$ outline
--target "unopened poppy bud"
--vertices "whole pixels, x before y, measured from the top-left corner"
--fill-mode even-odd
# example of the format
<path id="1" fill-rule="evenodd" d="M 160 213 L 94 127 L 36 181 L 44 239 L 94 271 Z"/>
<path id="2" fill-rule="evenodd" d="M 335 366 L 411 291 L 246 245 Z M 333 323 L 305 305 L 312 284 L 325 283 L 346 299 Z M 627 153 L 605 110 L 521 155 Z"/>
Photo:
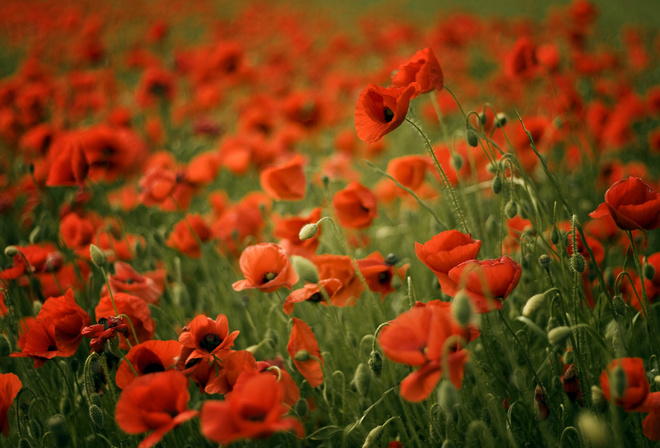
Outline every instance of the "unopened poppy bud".
<path id="1" fill-rule="evenodd" d="M 545 393 L 543 389 L 540 385 L 537 385 L 535 390 L 534 399 L 534 403 L 535 411 L 536 415 L 539 420 L 545 420 L 548 418 L 550 410 L 547 402 Z"/>
<path id="2" fill-rule="evenodd" d="M 542 254 L 541 256 L 540 254 L 538 261 L 541 266 L 544 270 L 549 271 L 549 266 L 550 268 L 551 261 L 550 257 L 546 254 Z"/>
<path id="3" fill-rule="evenodd" d="M 324 174 L 321 179 L 324 187 L 324 189 L 328 189 L 330 179 L 329 176 L 328 176 Z"/>
<path id="4" fill-rule="evenodd" d="M 615 367 L 610 376 L 610 388 L 613 398 L 617 398 L 622 397 L 625 393 L 627 385 L 627 379 L 625 371 L 621 364 L 620 364 Z"/>
<path id="5" fill-rule="evenodd" d="M 560 235 L 558 230 L 556 227 L 552 229 L 550 237 L 551 242 L 553 245 L 557 245 L 559 241 Z"/>
<path id="6" fill-rule="evenodd" d="M 660 375 L 656 375 L 654 378 L 654 383 L 655 381 L 656 385 L 660 386 Z"/>
<path id="7" fill-rule="evenodd" d="M 473 129 L 469 128 L 466 133 L 466 139 L 468 144 L 472 147 L 477 147 L 479 143 L 478 137 L 476 133 Z"/>
<path id="8" fill-rule="evenodd" d="M 317 233 L 319 227 L 317 223 L 309 223 L 311 224 L 307 224 L 302 227 L 299 233 L 299 239 L 301 240 L 305 240 L 313 238 Z"/>
<path id="9" fill-rule="evenodd" d="M 373 350 L 370 354 L 368 362 L 368 366 L 376 377 L 380 377 L 382 370 L 383 363 L 381 354 L 377 351 Z"/>
<path id="10" fill-rule="evenodd" d="M 11 245 L 9 246 L 7 246 L 4 251 L 5 255 L 9 257 L 12 257 L 18 254 L 18 250 L 15 246 Z"/>
<path id="11" fill-rule="evenodd" d="M 103 267 L 107 265 L 107 258 L 105 254 L 97 245 L 91 244 L 90 247 L 90 256 L 93 263 L 98 267 Z"/>
<path id="12" fill-rule="evenodd" d="M 598 386 L 594 385 L 591 388 L 591 396 L 595 409 L 601 412 L 605 410 L 607 406 L 607 400 L 602 390 Z"/>
<path id="13" fill-rule="evenodd" d="M 65 417 L 61 414 L 57 414 L 49 418 L 46 422 L 48 429 L 53 437 L 56 447 L 60 448 L 61 447 L 63 448 L 69 446 L 70 438 L 68 431 L 67 424 Z"/>
<path id="14" fill-rule="evenodd" d="M 506 203 L 504 210 L 505 214 L 509 219 L 510 219 L 514 218 L 518 213 L 518 206 L 517 202 L 512 199 Z"/>
<path id="15" fill-rule="evenodd" d="M 565 365 L 568 365 L 573 364 L 575 359 L 575 355 L 573 350 L 567 350 L 564 355 L 563 360 Z"/>
<path id="16" fill-rule="evenodd" d="M 503 182 L 500 176 L 499 175 L 495 175 L 491 182 L 491 188 L 494 194 L 498 194 L 502 191 Z"/>
<path id="17" fill-rule="evenodd" d="M 387 255 L 385 259 L 385 263 L 391 266 L 395 266 L 400 260 L 398 256 L 396 254 L 392 253 L 391 253 Z"/>
<path id="18" fill-rule="evenodd" d="M 612 306 L 613 304 L 614 311 L 617 316 L 623 316 L 625 315 L 627 310 L 627 306 L 622 297 L 621 294 L 617 294 L 613 297 Z"/>
<path id="19" fill-rule="evenodd" d="M 456 415 L 456 411 L 455 406 L 459 403 L 459 399 L 458 394 L 456 389 L 450 381 L 445 380 L 441 382 L 437 392 L 437 399 L 440 406 L 446 415 L 454 417 Z"/>
<path id="20" fill-rule="evenodd" d="M 457 154 L 452 155 L 451 163 L 452 167 L 457 171 L 458 171 L 462 168 L 463 164 L 463 160 L 461 156 Z"/>
<path id="21" fill-rule="evenodd" d="M 307 361 L 312 358 L 311 357 L 310 353 L 306 350 L 305 351 L 304 349 L 299 351 L 295 354 L 294 358 L 296 361 L 303 362 Z"/>
<path id="22" fill-rule="evenodd" d="M 644 276 L 646 279 L 651 280 L 655 277 L 655 269 L 653 265 L 646 263 L 643 270 Z"/>
<path id="23" fill-rule="evenodd" d="M 578 418 L 578 426 L 583 437 L 588 443 L 588 445 L 594 448 L 606 448 L 612 446 L 612 441 L 610 432 L 607 424 L 602 421 L 592 414 L 587 412 L 582 412 Z"/>
<path id="24" fill-rule="evenodd" d="M 90 396 L 90 402 L 92 405 L 96 405 L 97 407 L 102 408 L 102 400 L 99 394 L 95 393 L 92 393 Z"/>
<path id="25" fill-rule="evenodd" d="M 309 409 L 308 403 L 305 399 L 301 399 L 295 404 L 294 409 L 295 411 L 298 416 L 302 417 L 306 415 Z"/>
<path id="26" fill-rule="evenodd" d="M 12 352 L 11 345 L 8 339 L 5 335 L 0 335 L 0 358 L 4 358 L 8 356 Z"/>
<path id="27" fill-rule="evenodd" d="M 71 409 L 71 402 L 69 398 L 67 397 L 61 397 L 59 405 L 59 409 L 61 414 L 66 415 L 70 413 Z"/>
<path id="28" fill-rule="evenodd" d="M 542 306 L 544 302 L 545 293 L 541 293 L 532 296 L 526 303 L 522 310 L 522 314 L 524 317 L 528 317 L 532 314 Z"/>
<path id="29" fill-rule="evenodd" d="M 371 380 L 371 372 L 368 366 L 364 363 L 360 363 L 357 368 L 355 372 L 354 381 L 355 386 L 358 392 L 362 397 L 366 397 L 369 391 Z"/>
<path id="30" fill-rule="evenodd" d="M 362 448 L 367 448 L 371 447 L 376 446 L 384 430 L 384 425 L 379 425 L 381 426 L 377 426 L 371 430 L 366 438 Z"/>
<path id="31" fill-rule="evenodd" d="M 571 328 L 566 326 L 560 326 L 550 330 L 547 335 L 550 345 L 556 345 L 560 344 L 570 337 L 572 333 Z"/>
<path id="32" fill-rule="evenodd" d="M 95 426 L 100 429 L 104 427 L 104 418 L 103 411 L 97 406 L 93 404 L 89 408 L 89 413 L 90 419 Z"/>
<path id="33" fill-rule="evenodd" d="M 32 304 L 33 311 L 33 315 L 35 316 L 38 315 L 42 307 L 42 303 L 38 301 L 34 301 Z"/>
<path id="34" fill-rule="evenodd" d="M 456 323 L 458 323 L 462 328 L 468 325 L 471 319 L 472 315 L 472 305 L 470 299 L 464 291 L 459 291 L 454 298 L 452 306 L 452 315 Z"/>
<path id="35" fill-rule="evenodd" d="M 586 268 L 586 263 L 584 257 L 578 253 L 574 253 L 569 260 L 569 267 L 575 272 L 579 274 L 583 273 Z"/>
<path id="36" fill-rule="evenodd" d="M 318 271 L 316 265 L 308 259 L 303 257 L 294 255 L 290 257 L 291 262 L 294 269 L 298 274 L 300 278 L 306 282 L 313 283 L 318 283 L 319 279 L 318 275 Z"/>
<path id="37" fill-rule="evenodd" d="M 502 127 L 506 125 L 508 118 L 505 113 L 501 112 L 496 115 L 494 123 L 496 127 Z"/>
<path id="38" fill-rule="evenodd" d="M 577 370 L 574 364 L 570 364 L 568 368 L 564 374 L 562 378 L 562 384 L 564 391 L 567 396 L 572 402 L 576 400 L 580 393 L 580 388 L 579 381 L 577 375 Z"/>
<path id="39" fill-rule="evenodd" d="M 32 448 L 32 445 L 29 440 L 25 438 L 21 438 L 19 441 L 18 446 L 18 448 Z"/>

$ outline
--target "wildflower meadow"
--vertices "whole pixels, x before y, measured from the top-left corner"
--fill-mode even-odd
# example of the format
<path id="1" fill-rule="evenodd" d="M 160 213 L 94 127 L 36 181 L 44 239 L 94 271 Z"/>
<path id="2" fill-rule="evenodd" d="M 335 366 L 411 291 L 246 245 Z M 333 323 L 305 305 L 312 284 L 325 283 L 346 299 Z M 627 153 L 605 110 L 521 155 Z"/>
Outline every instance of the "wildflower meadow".
<path id="1" fill-rule="evenodd" d="M 538 3 L 531 14 L 508 1 L 484 12 L 470 2 L 459 10 L 423 2 L 304 2 L 4 0 L 0 10 L 0 447 L 150 448 L 209 447 L 660 447 L 660 124 L 660 25 L 653 4 L 624 6 L 589 0 Z"/>

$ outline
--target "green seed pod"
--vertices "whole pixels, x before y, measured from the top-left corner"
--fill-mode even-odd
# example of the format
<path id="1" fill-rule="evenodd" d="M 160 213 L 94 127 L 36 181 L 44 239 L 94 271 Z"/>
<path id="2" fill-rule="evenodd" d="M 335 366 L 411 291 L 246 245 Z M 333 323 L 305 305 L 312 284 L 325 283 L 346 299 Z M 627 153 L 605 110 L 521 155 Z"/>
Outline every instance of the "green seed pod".
<path id="1" fill-rule="evenodd" d="M 472 317 L 472 306 L 471 301 L 467 295 L 464 291 L 460 291 L 456 295 L 453 301 L 452 308 L 452 315 L 454 319 L 461 327 L 465 327 L 469 324 Z"/>
<path id="2" fill-rule="evenodd" d="M 70 436 L 68 431 L 66 418 L 60 414 L 56 414 L 48 419 L 46 423 L 49 431 L 50 431 L 55 443 L 55 447 L 61 448 L 68 447 L 70 442 Z"/>
<path id="3" fill-rule="evenodd" d="M 621 294 L 618 294 L 613 297 L 613 302 L 612 302 L 615 314 L 618 316 L 623 316 L 625 315 L 627 310 L 627 306 L 622 297 Z"/>
<path id="4" fill-rule="evenodd" d="M 451 162 L 452 167 L 457 171 L 458 171 L 462 168 L 463 164 L 463 160 L 460 155 L 456 154 L 455 153 L 452 157 Z"/>
<path id="5" fill-rule="evenodd" d="M 517 202 L 512 199 L 506 203 L 504 210 L 505 214 L 509 219 L 510 219 L 514 218 L 518 213 L 518 206 Z"/>
<path id="6" fill-rule="evenodd" d="M 298 416 L 302 417 L 306 415 L 309 409 L 308 402 L 304 399 L 300 399 L 295 405 L 295 409 L 294 409 Z"/>
<path id="7" fill-rule="evenodd" d="M 371 372 L 368 366 L 364 363 L 360 363 L 357 368 L 355 372 L 354 379 L 354 383 L 358 392 L 362 397 L 366 397 L 369 391 L 371 380 Z"/>
<path id="8" fill-rule="evenodd" d="M 366 438 L 362 448 L 369 448 L 375 446 L 378 442 L 384 431 L 384 426 L 380 425 L 372 429 Z"/>
<path id="9" fill-rule="evenodd" d="M 550 330 L 547 335 L 550 345 L 556 345 L 560 344 L 570 337 L 572 333 L 571 328 L 566 326 L 560 326 Z"/>
<path id="10" fill-rule="evenodd" d="M 544 270 L 549 271 L 550 266 L 551 262 L 551 258 L 546 254 L 542 254 L 539 258 L 538 262 Z"/>
<path id="11" fill-rule="evenodd" d="M 491 188 L 494 194 L 498 195 L 501 191 L 503 186 L 503 182 L 500 176 L 496 174 L 494 178 L 492 179 L 491 184 Z"/>
<path id="12" fill-rule="evenodd" d="M 61 414 L 66 415 L 70 413 L 72 408 L 70 399 L 67 397 L 61 397 L 59 405 L 59 409 Z"/>
<path id="13" fill-rule="evenodd" d="M 90 257 L 93 263 L 98 267 L 105 267 L 108 262 L 107 258 L 105 254 L 97 245 L 91 244 L 90 247 Z"/>
<path id="14" fill-rule="evenodd" d="M 102 400 L 99 394 L 95 393 L 92 393 L 90 396 L 90 401 L 91 405 L 94 405 L 100 408 L 102 408 Z"/>
<path id="15" fill-rule="evenodd" d="M 575 272 L 579 274 L 583 273 L 586 268 L 586 262 L 583 256 L 578 253 L 574 253 L 569 260 L 569 267 Z"/>
<path id="16" fill-rule="evenodd" d="M 466 139 L 468 144 L 472 147 L 476 147 L 479 145 L 479 141 L 478 137 L 476 133 L 472 128 L 468 128 L 466 134 Z"/>
<path id="17" fill-rule="evenodd" d="M 5 335 L 0 335 L 0 358 L 4 358 L 8 356 L 12 351 L 11 345 L 8 339 Z"/>
<path id="18" fill-rule="evenodd" d="M 368 362 L 368 366 L 376 377 L 380 377 L 382 370 L 383 363 L 381 354 L 379 352 L 374 350 L 370 354 Z"/>
<path id="19" fill-rule="evenodd" d="M 317 223 L 310 223 L 312 224 L 307 224 L 302 227 L 299 233 L 299 239 L 301 240 L 305 240 L 313 238 L 317 233 L 319 227 Z"/>
<path id="20" fill-rule="evenodd" d="M 551 236 L 550 237 L 552 244 L 557 245 L 559 241 L 560 237 L 560 235 L 559 230 L 555 227 L 554 227 L 551 232 Z"/>
<path id="21" fill-rule="evenodd" d="M 92 422 L 98 429 L 102 429 L 104 425 L 104 418 L 103 411 L 96 405 L 92 404 L 89 408 L 89 415 Z"/>
<path id="22" fill-rule="evenodd" d="M 655 269 L 653 265 L 646 263 L 643 270 L 644 276 L 646 279 L 650 280 L 654 279 L 655 275 Z"/>

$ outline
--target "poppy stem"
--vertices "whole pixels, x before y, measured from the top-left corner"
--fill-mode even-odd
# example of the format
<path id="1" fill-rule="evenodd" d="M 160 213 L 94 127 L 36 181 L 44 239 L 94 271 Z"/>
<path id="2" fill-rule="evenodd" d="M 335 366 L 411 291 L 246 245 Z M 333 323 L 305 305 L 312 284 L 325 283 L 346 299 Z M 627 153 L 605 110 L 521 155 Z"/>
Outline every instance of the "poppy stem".
<path id="1" fill-rule="evenodd" d="M 140 376 L 139 375 L 135 369 L 132 364 L 127 358 L 123 352 L 119 349 L 118 345 L 115 344 L 114 340 L 111 339 L 110 342 L 113 348 L 119 353 L 121 357 L 127 364 L 135 376 L 136 378 Z"/>
<path id="2" fill-rule="evenodd" d="M 462 224 L 464 229 L 464 232 L 469 234 L 470 232 L 463 213 L 446 174 L 443 169 L 433 150 L 432 146 L 429 139 L 420 126 L 406 116 L 405 121 L 411 125 L 422 138 L 425 144 L 425 147 L 434 164 L 436 170 L 443 180 L 445 188 L 449 191 L 451 199 Z"/>

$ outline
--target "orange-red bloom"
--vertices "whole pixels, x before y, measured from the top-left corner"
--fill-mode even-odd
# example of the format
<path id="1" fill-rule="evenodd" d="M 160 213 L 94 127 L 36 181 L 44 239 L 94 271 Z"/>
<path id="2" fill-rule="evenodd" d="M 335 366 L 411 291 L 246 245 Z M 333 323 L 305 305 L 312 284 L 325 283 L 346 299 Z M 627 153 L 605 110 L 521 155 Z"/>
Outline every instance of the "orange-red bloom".
<path id="1" fill-rule="evenodd" d="M 118 314 L 125 314 L 130 320 L 139 341 L 136 341 L 132 331 L 129 331 L 128 338 L 132 345 L 152 339 L 155 333 L 155 323 L 152 317 L 148 304 L 141 298 L 125 293 L 117 293 L 113 295 Z M 95 309 L 95 315 L 97 322 L 102 318 L 106 318 L 109 316 L 116 316 L 110 295 L 105 295 L 100 299 L 99 303 Z M 120 334 L 120 341 L 119 348 L 126 350 L 130 349 L 123 334 Z"/>
<path id="2" fill-rule="evenodd" d="M 304 321 L 292 317 L 293 325 L 287 347 L 287 350 L 298 370 L 312 387 L 316 387 L 323 383 L 323 359 L 315 336 L 310 327 Z"/>
<path id="3" fill-rule="evenodd" d="M 430 164 L 428 158 L 424 156 L 414 155 L 409 155 L 391 159 L 387 168 L 387 173 L 404 186 L 410 188 L 411 190 L 415 190 L 421 186 L 425 180 L 427 168 L 428 168 Z"/>
<path id="4" fill-rule="evenodd" d="M 353 229 L 361 229 L 369 227 L 378 215 L 376 196 L 367 188 L 355 180 L 346 187 L 335 194 L 332 203 L 340 225 L 346 228 Z"/>
<path id="5" fill-rule="evenodd" d="M 179 251 L 188 256 L 194 258 L 201 258 L 201 248 L 198 242 L 205 242 L 211 239 L 212 233 L 210 228 L 200 215 L 187 215 L 184 219 L 176 224 L 174 230 L 170 235 L 167 241 L 168 246 Z M 196 234 L 195 238 L 192 232 Z"/>
<path id="6" fill-rule="evenodd" d="M 381 294 L 381 301 L 388 294 L 396 290 L 392 287 L 392 280 L 395 274 L 394 266 L 386 262 L 379 252 L 374 252 L 365 258 L 356 261 L 359 269 L 367 284 L 370 290 Z M 397 268 L 398 275 L 403 276 L 409 266 L 407 265 L 401 268 Z"/>
<path id="7" fill-rule="evenodd" d="M 22 384 L 18 376 L 12 373 L 8 373 L 6 374 L 0 374 L 0 427 L 5 437 L 9 437 L 9 426 L 8 411 L 21 388 Z"/>
<path id="8" fill-rule="evenodd" d="M 446 294 L 453 296 L 458 292 L 458 286 L 455 281 L 450 278 L 448 274 L 451 269 L 463 262 L 469 260 L 476 258 L 481 246 L 481 241 L 473 239 L 469 234 L 465 234 L 455 230 L 448 230 L 438 234 L 424 244 L 415 243 L 415 251 L 418 259 L 424 263 L 437 277 L 442 290 Z"/>
<path id="9" fill-rule="evenodd" d="M 321 281 L 329 279 L 337 279 L 342 282 L 342 286 L 332 297 L 332 305 L 340 307 L 348 305 L 354 305 L 361 295 L 364 287 L 352 261 L 349 256 L 335 255 L 318 255 L 312 259 L 318 270 L 319 277 Z"/>
<path id="10" fill-rule="evenodd" d="M 208 360 L 212 360 L 216 357 L 222 359 L 230 350 L 240 331 L 235 331 L 230 334 L 227 317 L 221 313 L 215 321 L 204 315 L 197 315 L 190 324 L 186 326 L 179 337 L 179 341 L 184 348 L 193 349 L 184 361 L 187 363 L 197 358 L 203 358 Z"/>
<path id="11" fill-rule="evenodd" d="M 279 431 L 295 430 L 299 437 L 303 437 L 303 428 L 299 421 L 293 418 L 282 418 L 287 411 L 287 407 L 282 404 L 284 393 L 282 385 L 274 375 L 264 373 L 260 374 L 243 374 L 238 380 L 231 395 L 224 402 L 218 401 L 207 401 L 202 405 L 201 414 L 201 431 L 208 438 L 223 445 L 242 439 L 256 439 L 265 438 Z"/>
<path id="12" fill-rule="evenodd" d="M 276 200 L 298 201 L 304 199 L 306 194 L 306 179 L 303 167 L 304 161 L 302 156 L 297 154 L 286 163 L 264 169 L 260 175 L 261 186 L 268 196 Z"/>
<path id="13" fill-rule="evenodd" d="M 416 88 L 416 93 L 415 95 L 432 91 L 434 89 L 441 91 L 444 85 L 444 78 L 442 70 L 435 55 L 431 49 L 427 47 L 417 52 L 407 63 L 400 66 L 398 70 L 392 77 L 392 87 L 407 87 L 413 84 Z"/>
<path id="14" fill-rule="evenodd" d="M 642 358 L 620 358 L 612 361 L 602 373 L 600 379 L 603 392 L 608 401 L 614 400 L 617 406 L 621 407 L 628 412 L 633 411 L 645 401 L 649 393 L 650 389 Z M 611 391 L 611 377 L 614 371 L 620 366 L 625 373 L 625 389 L 622 395 L 617 398 Z"/>
<path id="15" fill-rule="evenodd" d="M 46 300 L 37 315 L 36 322 L 47 326 L 54 336 L 58 351 L 58 356 L 66 357 L 71 356 L 76 352 L 82 340 L 81 330 L 92 322 L 89 315 L 76 303 L 72 289 L 68 289 L 64 295 L 59 297 L 52 297 Z"/>
<path id="16" fill-rule="evenodd" d="M 181 349 L 181 344 L 177 341 L 171 341 L 151 340 L 139 344 L 132 347 L 126 355 L 126 359 L 121 361 L 115 376 L 115 382 L 120 389 L 124 389 L 137 378 L 127 363 L 128 361 L 139 376 L 160 372 L 168 370 L 176 365 Z"/>
<path id="17" fill-rule="evenodd" d="M 321 303 L 327 306 L 326 296 L 329 301 L 333 302 L 333 297 L 342 286 L 342 282 L 340 280 L 333 278 L 321 280 L 317 283 L 313 283 L 307 284 L 302 288 L 291 292 L 283 304 L 283 309 L 286 314 L 291 314 L 296 303 L 307 301 L 315 303 Z"/>
<path id="18" fill-rule="evenodd" d="M 358 99 L 355 111 L 355 125 L 358 137 L 364 142 L 371 143 L 379 141 L 388 133 L 394 130 L 405 120 L 410 100 L 417 92 L 417 83 L 404 87 L 394 87 L 384 88 L 370 83 L 361 93 Z"/>
<path id="19" fill-rule="evenodd" d="M 162 288 L 153 278 L 137 273 L 129 264 L 122 262 L 115 262 L 114 266 L 115 270 L 114 274 L 108 276 L 108 282 L 113 293 L 124 292 L 139 297 L 149 304 L 158 304 L 159 297 L 162 292 Z M 152 274 L 156 276 L 160 275 L 160 271 Z"/>
<path id="20" fill-rule="evenodd" d="M 188 379 L 182 374 L 173 370 L 145 375 L 136 379 L 124 389 L 117 403 L 116 410 L 116 420 L 119 427 L 126 433 L 135 434 L 151 431 L 153 432 L 139 444 L 139 448 L 149 448 L 159 441 L 168 432 L 178 425 L 192 418 L 199 413 L 195 410 L 188 410 L 187 406 L 190 396 L 188 390 Z"/>
<path id="21" fill-rule="evenodd" d="M 605 194 L 605 202 L 600 204 L 597 209 L 588 215 L 594 218 L 598 218 L 610 214 L 620 229 L 627 230 L 645 229 L 650 230 L 660 227 L 660 194 L 638 177 L 630 177 L 625 180 L 614 183 Z"/>
<path id="22" fill-rule="evenodd" d="M 138 200 L 146 206 L 151 206 L 163 203 L 167 199 L 172 195 L 177 185 L 177 175 L 174 170 L 160 166 L 154 166 L 148 170 L 146 174 L 140 179 L 139 186 L 140 195 Z"/>
<path id="23" fill-rule="evenodd" d="M 240 267 L 245 279 L 233 283 L 234 290 L 239 291 L 246 289 L 258 289 L 264 292 L 272 292 L 282 287 L 289 289 L 297 282 L 299 278 L 292 265 L 285 250 L 279 246 L 273 243 L 260 243 L 246 248 L 241 255 L 239 262 Z"/>

